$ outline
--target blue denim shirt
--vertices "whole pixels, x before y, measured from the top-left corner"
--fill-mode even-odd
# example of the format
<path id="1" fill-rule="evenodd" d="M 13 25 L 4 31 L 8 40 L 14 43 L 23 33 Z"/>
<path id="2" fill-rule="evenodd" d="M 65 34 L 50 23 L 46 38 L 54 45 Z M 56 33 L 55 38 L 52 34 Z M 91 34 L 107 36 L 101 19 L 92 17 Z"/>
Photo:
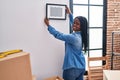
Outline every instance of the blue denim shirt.
<path id="1" fill-rule="evenodd" d="M 56 38 L 60 40 L 65 41 L 65 55 L 64 59 L 63 70 L 69 69 L 72 68 L 85 69 L 85 59 L 84 55 L 82 51 L 82 41 L 81 32 L 80 31 L 74 32 L 70 34 L 65 34 L 58 31 L 56 29 L 49 25 L 48 27 L 48 31 Z M 74 21 L 71 19 L 72 15 L 71 14 L 70 17 L 71 21 Z"/>

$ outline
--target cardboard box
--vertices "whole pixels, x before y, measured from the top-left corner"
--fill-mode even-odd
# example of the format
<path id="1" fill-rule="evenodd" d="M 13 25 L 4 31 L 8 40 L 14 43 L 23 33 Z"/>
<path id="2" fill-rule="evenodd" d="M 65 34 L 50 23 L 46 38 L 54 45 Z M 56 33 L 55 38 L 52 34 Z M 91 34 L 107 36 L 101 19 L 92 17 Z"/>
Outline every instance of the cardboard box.
<path id="1" fill-rule="evenodd" d="M 61 78 L 62 77 L 56 76 L 52 76 L 54 77 L 47 78 L 43 80 L 65 80 Z"/>
<path id="2" fill-rule="evenodd" d="M 0 59 L 0 80 L 32 80 L 32 75 L 30 61 L 29 53 L 23 52 L 18 53 L 12 54 Z"/>

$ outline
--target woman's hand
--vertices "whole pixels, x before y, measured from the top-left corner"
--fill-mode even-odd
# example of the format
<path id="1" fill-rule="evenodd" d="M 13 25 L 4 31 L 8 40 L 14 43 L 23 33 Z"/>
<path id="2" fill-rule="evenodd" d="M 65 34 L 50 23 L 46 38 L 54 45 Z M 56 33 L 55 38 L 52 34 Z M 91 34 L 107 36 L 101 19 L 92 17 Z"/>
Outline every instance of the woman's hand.
<path id="1" fill-rule="evenodd" d="M 67 14 L 71 14 L 71 10 L 67 7 L 69 6 L 66 6 L 66 12 Z"/>
<path id="2" fill-rule="evenodd" d="M 46 18 L 45 17 L 44 22 L 48 27 L 49 25 L 49 20 L 50 19 Z"/>

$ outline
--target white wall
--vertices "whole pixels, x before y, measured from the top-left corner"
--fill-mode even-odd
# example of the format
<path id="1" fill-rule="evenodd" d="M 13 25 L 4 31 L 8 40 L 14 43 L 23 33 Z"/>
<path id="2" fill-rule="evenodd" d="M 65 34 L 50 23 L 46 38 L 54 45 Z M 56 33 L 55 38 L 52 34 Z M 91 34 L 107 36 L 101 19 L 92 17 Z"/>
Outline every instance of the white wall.
<path id="1" fill-rule="evenodd" d="M 51 35 L 49 33 L 46 28 L 43 20 L 44 20 L 46 8 L 45 7 L 46 3 L 65 4 L 69 5 L 69 0 L 60 0 L 62 1 L 54 0 L 0 0 L 0 51 L 2 51 L 14 49 L 22 49 L 26 52 L 29 52 L 30 54 L 31 61 L 32 73 L 37 76 L 37 80 L 41 80 L 47 77 L 48 77 L 56 75 L 62 76 L 62 67 L 64 56 L 64 42 L 61 41 L 56 39 Z M 50 23 L 57 29 L 65 33 L 69 33 L 69 20 L 67 16 L 67 20 L 51 20 Z"/>

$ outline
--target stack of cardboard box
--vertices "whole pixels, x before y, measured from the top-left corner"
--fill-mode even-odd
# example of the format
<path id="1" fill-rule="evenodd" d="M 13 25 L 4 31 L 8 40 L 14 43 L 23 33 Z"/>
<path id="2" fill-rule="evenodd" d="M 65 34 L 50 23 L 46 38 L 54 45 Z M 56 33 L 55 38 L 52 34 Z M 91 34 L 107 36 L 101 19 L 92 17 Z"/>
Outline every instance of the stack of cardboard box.
<path id="1" fill-rule="evenodd" d="M 20 52 L 18 53 L 12 54 L 7 56 L 3 58 L 0 58 L 0 80 L 35 80 L 35 77 L 32 76 L 31 68 L 30 59 L 29 53 L 24 52 Z"/>

